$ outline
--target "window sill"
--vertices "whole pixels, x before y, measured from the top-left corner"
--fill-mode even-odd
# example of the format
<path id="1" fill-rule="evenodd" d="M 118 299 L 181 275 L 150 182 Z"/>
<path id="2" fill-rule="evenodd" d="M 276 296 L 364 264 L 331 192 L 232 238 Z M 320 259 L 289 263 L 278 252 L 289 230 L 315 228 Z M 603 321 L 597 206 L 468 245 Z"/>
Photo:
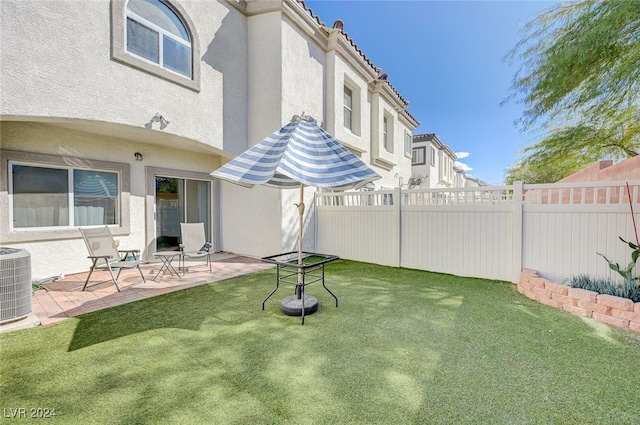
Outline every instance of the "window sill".
<path id="1" fill-rule="evenodd" d="M 385 159 L 378 157 L 373 157 L 372 160 L 373 165 L 380 167 L 388 171 L 392 170 L 393 168 L 396 164 Z"/>
<path id="2" fill-rule="evenodd" d="M 199 79 L 188 79 L 188 78 L 172 72 L 157 65 L 147 62 L 135 57 L 132 55 L 119 49 L 114 49 L 113 60 L 123 64 L 155 76 L 198 92 L 200 91 L 200 84 Z M 194 68 L 193 72 L 195 77 L 196 72 Z"/>
<path id="3" fill-rule="evenodd" d="M 7 234 L 3 235 L 3 242 L 8 243 L 34 241 L 32 242 L 73 239 L 78 239 L 83 238 L 78 228 L 65 228 L 61 229 L 49 228 L 43 229 L 31 228 L 26 230 L 15 229 L 8 232 Z M 115 236 L 125 236 L 130 234 L 130 227 L 109 226 L 112 234 Z"/>

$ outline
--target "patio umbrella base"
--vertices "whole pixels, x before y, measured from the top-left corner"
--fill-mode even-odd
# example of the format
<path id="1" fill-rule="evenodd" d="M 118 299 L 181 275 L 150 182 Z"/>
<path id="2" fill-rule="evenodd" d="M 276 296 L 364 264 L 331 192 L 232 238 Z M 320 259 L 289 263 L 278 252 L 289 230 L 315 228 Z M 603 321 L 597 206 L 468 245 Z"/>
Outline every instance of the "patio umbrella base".
<path id="1" fill-rule="evenodd" d="M 284 298 L 281 302 L 281 308 L 284 314 L 291 316 L 302 316 L 302 299 L 298 299 L 296 295 L 292 295 Z M 315 297 L 308 295 L 304 295 L 304 316 L 315 313 L 318 309 L 318 301 Z"/>

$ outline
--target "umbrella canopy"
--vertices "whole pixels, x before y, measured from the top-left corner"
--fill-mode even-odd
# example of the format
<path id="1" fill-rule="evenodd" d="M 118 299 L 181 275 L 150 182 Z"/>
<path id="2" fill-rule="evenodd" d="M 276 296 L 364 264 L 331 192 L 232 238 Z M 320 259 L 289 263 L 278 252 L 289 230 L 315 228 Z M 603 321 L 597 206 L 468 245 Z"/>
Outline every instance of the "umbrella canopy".
<path id="1" fill-rule="evenodd" d="M 291 122 L 212 173 L 211 176 L 247 187 L 252 187 L 256 184 L 279 188 L 295 188 L 301 185 L 342 190 L 358 188 L 381 177 L 331 135 L 319 126 L 313 118 L 304 115 L 294 116 Z"/>
<path id="2" fill-rule="evenodd" d="M 294 116 L 290 123 L 261 141 L 209 175 L 247 187 L 252 187 L 257 184 L 278 188 L 300 188 L 300 203 L 296 204 L 299 214 L 298 257 L 298 264 L 302 265 L 302 248 L 304 203 L 303 186 L 313 186 L 340 190 L 355 189 L 381 177 L 331 135 L 317 125 L 316 121 L 303 113 L 302 116 Z M 298 285 L 303 285 L 303 271 L 298 269 Z M 296 291 L 299 298 L 301 291 Z"/>

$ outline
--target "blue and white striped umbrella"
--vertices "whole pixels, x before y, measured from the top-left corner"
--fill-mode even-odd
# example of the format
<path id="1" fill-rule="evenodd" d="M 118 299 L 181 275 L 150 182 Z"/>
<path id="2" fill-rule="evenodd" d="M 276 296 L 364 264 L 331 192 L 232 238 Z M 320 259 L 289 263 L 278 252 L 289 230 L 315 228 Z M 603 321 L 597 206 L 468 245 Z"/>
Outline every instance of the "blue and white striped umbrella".
<path id="1" fill-rule="evenodd" d="M 314 119 L 303 114 L 302 117 L 294 116 L 291 122 L 215 171 L 211 173 L 211 176 L 247 187 L 252 187 L 256 184 L 279 188 L 297 188 L 301 185 L 342 190 L 358 188 L 381 177 L 337 140 L 318 125 Z"/>

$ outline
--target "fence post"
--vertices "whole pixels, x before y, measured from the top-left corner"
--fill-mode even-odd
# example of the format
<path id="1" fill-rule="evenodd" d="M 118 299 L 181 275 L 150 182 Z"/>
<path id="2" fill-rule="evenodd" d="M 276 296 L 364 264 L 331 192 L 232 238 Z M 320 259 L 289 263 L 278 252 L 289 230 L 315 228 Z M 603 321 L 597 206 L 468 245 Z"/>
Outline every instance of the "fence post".
<path id="1" fill-rule="evenodd" d="M 396 255 L 395 263 L 397 267 L 401 267 L 402 252 L 402 238 L 401 215 L 401 206 L 402 202 L 401 197 L 401 188 L 397 186 L 394 190 L 394 208 L 395 222 L 397 223 L 395 227 L 397 248 L 395 251 Z"/>
<path id="2" fill-rule="evenodd" d="M 513 183 L 513 187 L 512 238 L 512 283 L 519 283 L 520 275 L 522 268 L 523 236 L 523 184 L 520 180 Z"/>

